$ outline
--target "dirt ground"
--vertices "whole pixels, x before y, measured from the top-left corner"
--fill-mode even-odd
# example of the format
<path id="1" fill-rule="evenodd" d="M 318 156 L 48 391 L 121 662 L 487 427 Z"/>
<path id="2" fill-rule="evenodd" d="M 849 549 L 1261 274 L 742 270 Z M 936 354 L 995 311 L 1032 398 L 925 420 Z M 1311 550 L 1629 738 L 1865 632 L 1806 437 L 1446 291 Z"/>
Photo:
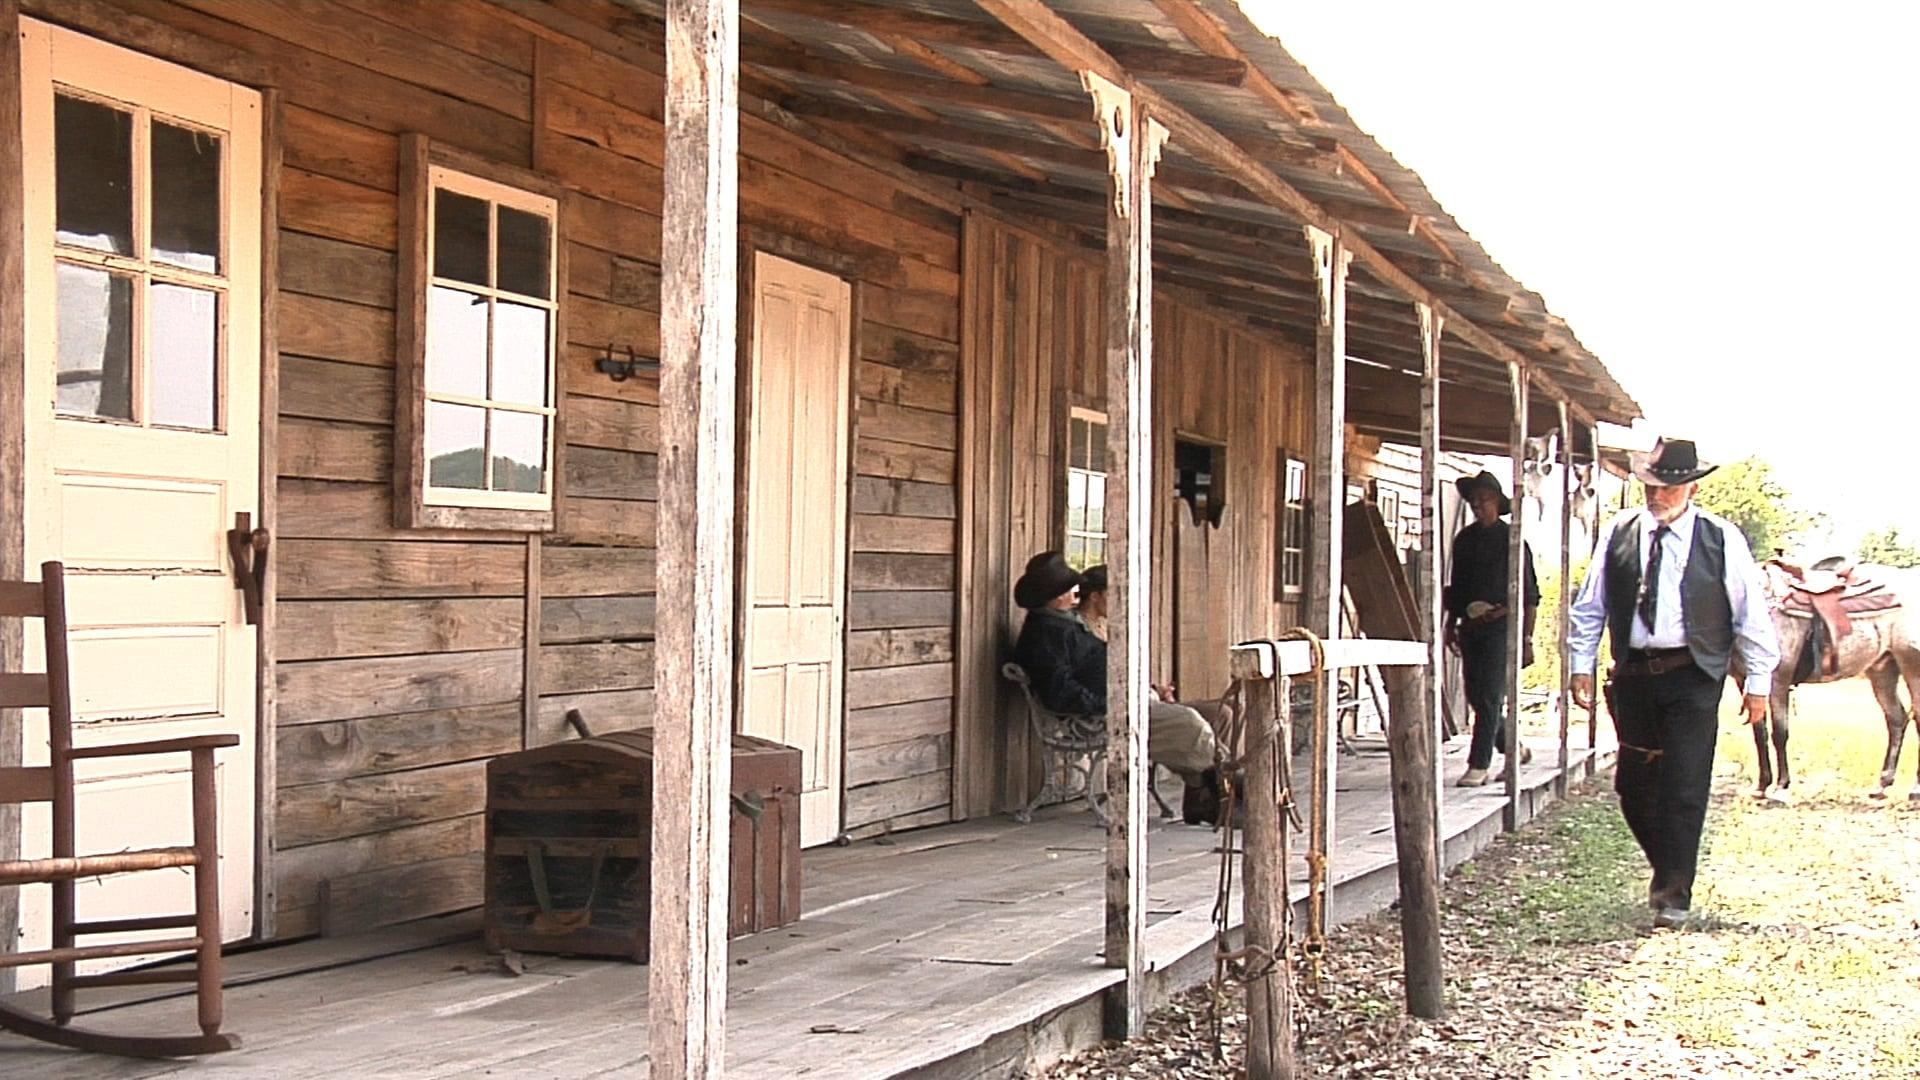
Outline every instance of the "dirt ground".
<path id="1" fill-rule="evenodd" d="M 1318 987 L 1299 985 L 1299 1075 L 1314 1077 L 1496 1077 L 1612 1080 L 1709 1077 L 1920 1078 L 1920 801 L 1908 801 L 1918 737 L 1910 739 L 1893 800 L 1868 798 L 1885 750 L 1885 727 L 1863 682 L 1802 690 L 1794 728 L 1795 802 L 1785 806 L 1751 799 L 1754 751 L 1746 728 L 1725 718 L 1693 923 L 1682 930 L 1653 930 L 1645 903 L 1646 869 L 1603 779 L 1461 868 L 1451 877 L 1442 898 L 1449 1009 L 1438 1022 L 1409 1019 L 1402 1010 L 1398 921 L 1392 913 L 1343 927 L 1334 935 Z M 1047 1075 L 1054 1080 L 1100 1077 L 1232 1077 L 1242 1075 L 1245 1020 L 1240 999 L 1230 989 L 1220 1010 L 1200 991 L 1156 1015 L 1147 1037 L 1062 1062 Z"/>

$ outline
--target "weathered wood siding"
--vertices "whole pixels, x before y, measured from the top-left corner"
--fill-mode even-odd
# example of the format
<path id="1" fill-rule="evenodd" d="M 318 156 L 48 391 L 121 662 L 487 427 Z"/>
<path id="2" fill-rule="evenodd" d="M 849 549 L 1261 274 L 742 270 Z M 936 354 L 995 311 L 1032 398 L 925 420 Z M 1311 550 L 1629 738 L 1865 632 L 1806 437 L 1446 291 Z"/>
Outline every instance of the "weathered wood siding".
<path id="1" fill-rule="evenodd" d="M 1011 586 L 1032 553 L 1061 546 L 1064 535 L 1065 424 L 1070 406 L 1104 410 L 1104 362 L 1099 319 L 1102 270 L 1092 254 L 975 215 L 966 226 L 964 404 L 974 417 L 965 427 L 966 482 L 962 558 L 960 696 L 955 723 L 961 758 L 956 807 L 970 816 L 1019 805 L 1040 779 L 1020 706 L 998 673 L 1024 617 L 1012 603 Z M 1155 458 L 1153 659 L 1155 679 L 1178 682 L 1187 697 L 1213 696 L 1226 686 L 1227 645 L 1293 625 L 1291 606 L 1275 602 L 1274 527 L 1278 450 L 1287 446 L 1304 457 L 1311 428 L 1311 369 L 1301 352 L 1208 312 L 1189 294 L 1161 288 L 1154 307 L 1154 450 Z M 1176 531 L 1188 509 L 1171 496 L 1173 446 L 1179 434 L 1225 445 L 1227 512 L 1220 528 L 1183 526 L 1196 532 L 1205 553 L 1204 571 L 1177 577 L 1172 571 Z"/>
<path id="2" fill-rule="evenodd" d="M 614 5 L 565 0 L 539 6 L 462 2 L 184 0 L 138 5 L 140 18 L 107 18 L 91 6 L 72 9 L 78 28 L 190 63 L 243 56 L 281 90 L 284 157 L 280 199 L 278 622 L 275 843 L 277 935 L 304 935 L 335 919 L 392 921 L 477 903 L 485 759 L 567 736 L 565 710 L 579 707 L 596 732 L 646 725 L 652 714 L 657 383 L 644 377 L 617 384 L 592 368 L 606 346 L 658 354 L 663 58 L 655 32 Z M 960 220 L 943 203 L 751 116 L 743 116 L 740 195 L 743 241 L 849 278 L 857 309 L 848 647 L 846 827 L 867 830 L 943 821 L 950 817 Z M 569 338 L 562 357 L 564 484 L 557 531 L 550 536 L 396 530 L 392 510 L 398 144 L 407 131 L 564 183 Z"/>

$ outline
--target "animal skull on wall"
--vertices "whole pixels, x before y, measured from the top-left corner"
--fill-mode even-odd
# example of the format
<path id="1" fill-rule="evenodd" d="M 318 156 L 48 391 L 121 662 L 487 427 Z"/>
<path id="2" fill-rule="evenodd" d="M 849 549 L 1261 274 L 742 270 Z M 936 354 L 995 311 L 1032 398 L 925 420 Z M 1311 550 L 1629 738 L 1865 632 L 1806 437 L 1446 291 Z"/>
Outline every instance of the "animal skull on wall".
<path id="1" fill-rule="evenodd" d="M 1554 471 L 1555 450 L 1558 438 L 1556 433 L 1543 436 L 1526 438 L 1523 443 L 1522 466 L 1524 496 L 1533 502 L 1536 514 L 1545 515 L 1544 497 L 1547 479 Z"/>
<path id="2" fill-rule="evenodd" d="M 1598 505 L 1596 482 L 1596 466 L 1591 463 L 1574 466 L 1572 477 L 1571 513 L 1573 518 L 1581 522 L 1589 537 L 1594 535 L 1597 522 Z"/>

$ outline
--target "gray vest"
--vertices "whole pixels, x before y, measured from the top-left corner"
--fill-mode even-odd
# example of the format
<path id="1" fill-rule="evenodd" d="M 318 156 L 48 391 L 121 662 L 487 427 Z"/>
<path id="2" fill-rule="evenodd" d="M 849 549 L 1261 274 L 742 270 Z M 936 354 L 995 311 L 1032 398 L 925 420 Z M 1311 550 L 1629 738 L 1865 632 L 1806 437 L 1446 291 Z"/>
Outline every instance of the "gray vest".
<path id="1" fill-rule="evenodd" d="M 1726 562 L 1724 533 L 1718 524 L 1703 515 L 1696 518 L 1691 546 L 1682 578 L 1682 613 L 1687 645 L 1697 666 L 1718 681 L 1726 678 L 1734 642 L 1733 615 L 1725 587 Z M 1645 570 L 1640 557 L 1642 518 L 1637 515 L 1615 529 L 1607 553 L 1607 587 L 1606 606 L 1615 657 L 1624 657 L 1630 642 L 1641 581 Z"/>

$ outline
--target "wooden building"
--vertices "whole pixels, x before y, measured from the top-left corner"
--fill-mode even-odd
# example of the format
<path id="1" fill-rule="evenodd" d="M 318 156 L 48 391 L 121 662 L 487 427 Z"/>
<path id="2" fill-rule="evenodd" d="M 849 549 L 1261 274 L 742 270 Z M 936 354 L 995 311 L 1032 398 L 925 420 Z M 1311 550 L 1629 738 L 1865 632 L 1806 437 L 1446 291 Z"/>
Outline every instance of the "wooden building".
<path id="1" fill-rule="evenodd" d="M 1036 767 L 997 670 L 1019 622 L 1010 587 L 1028 555 L 1052 547 L 1117 558 L 1116 589 L 1140 617 L 1124 655 L 1197 694 L 1225 686 L 1229 645 L 1316 621 L 1310 601 L 1325 592 L 1344 429 L 1464 450 L 1501 450 L 1511 434 L 1631 420 L 1635 404 L 1538 298 L 1510 279 L 1299 65 L 1227 0 L 935 0 L 925 2 L 510 0 L 0 0 L 0 579 L 59 557 L 73 579 L 79 717 L 92 732 L 232 731 L 244 741 L 222 764 L 224 886 L 231 939 L 276 940 L 433 914 L 477 902 L 483 769 L 492 756 L 569 737 L 568 709 L 602 732 L 654 722 L 657 657 L 678 725 L 718 701 L 719 721 L 803 747 L 808 844 L 992 815 L 1024 800 Z M 96 846 L 141 843 L 178 776 L 89 776 L 82 832 Z M 34 715 L 0 713 L 0 765 L 44 752 Z M 1152 225 L 1118 262 L 1109 227 L 1129 205 L 1149 207 Z M 0 820 L 0 858 L 45 842 L 33 814 Z M 0 899 L 0 931 L 44 925 L 32 890 Z M 119 911 L 153 899 L 102 886 L 81 903 Z M 696 643 L 693 661 L 667 661 L 669 623 Z M 1151 488 L 1110 451 L 1131 437 Z"/>

